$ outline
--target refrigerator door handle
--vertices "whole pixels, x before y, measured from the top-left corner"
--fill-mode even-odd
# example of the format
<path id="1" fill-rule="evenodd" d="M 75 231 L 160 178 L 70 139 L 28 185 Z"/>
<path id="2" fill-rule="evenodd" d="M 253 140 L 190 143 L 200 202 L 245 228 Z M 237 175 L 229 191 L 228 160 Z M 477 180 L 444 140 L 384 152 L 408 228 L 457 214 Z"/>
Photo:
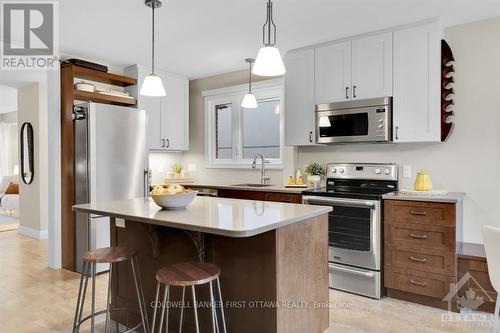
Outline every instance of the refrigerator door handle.
<path id="1" fill-rule="evenodd" d="M 144 196 L 146 199 L 149 195 L 150 177 L 151 173 L 151 169 L 144 169 Z"/>

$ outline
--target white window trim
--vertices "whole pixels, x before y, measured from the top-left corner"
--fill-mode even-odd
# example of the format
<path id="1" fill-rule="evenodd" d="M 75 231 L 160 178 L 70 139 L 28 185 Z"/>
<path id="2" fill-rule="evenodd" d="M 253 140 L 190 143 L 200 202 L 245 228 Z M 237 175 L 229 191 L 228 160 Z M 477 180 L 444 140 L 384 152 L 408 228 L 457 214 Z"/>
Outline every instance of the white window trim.
<path id="1" fill-rule="evenodd" d="M 248 84 L 227 87 L 203 91 L 205 120 L 205 154 L 206 168 L 251 169 L 252 159 L 246 159 L 234 160 L 240 155 L 242 147 L 242 132 L 239 126 L 241 114 L 241 103 L 243 95 L 248 92 Z M 233 128 L 238 128 L 233 134 L 233 142 L 237 143 L 237 150 L 233 149 L 233 159 L 215 159 L 215 114 L 212 109 L 217 105 L 231 102 L 233 110 L 232 115 L 236 115 L 232 119 Z M 257 82 L 252 84 L 252 89 L 258 100 L 276 97 L 280 97 L 280 158 L 266 158 L 270 163 L 265 165 L 267 169 L 283 169 L 284 139 L 284 94 L 283 79 L 279 78 Z"/>

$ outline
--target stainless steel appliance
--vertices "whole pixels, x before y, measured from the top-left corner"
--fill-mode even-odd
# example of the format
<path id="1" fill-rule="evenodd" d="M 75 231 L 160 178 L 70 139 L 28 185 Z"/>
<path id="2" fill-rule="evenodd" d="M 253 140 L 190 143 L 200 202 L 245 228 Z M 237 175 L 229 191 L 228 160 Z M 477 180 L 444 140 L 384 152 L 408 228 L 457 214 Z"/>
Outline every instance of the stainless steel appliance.
<path id="1" fill-rule="evenodd" d="M 378 299 L 382 298 L 382 250 L 383 246 L 382 237 L 383 202 L 380 197 L 384 194 L 398 189 L 398 167 L 394 164 L 372 164 L 335 163 L 327 165 L 327 183 L 325 188 L 303 191 L 303 203 L 314 205 L 327 205 L 333 207 L 333 211 L 329 213 L 329 270 L 330 288 L 341 290 Z"/>
<path id="2" fill-rule="evenodd" d="M 148 155 L 146 145 L 146 111 L 140 109 L 92 103 L 85 103 L 74 107 L 75 149 L 75 204 L 89 203 L 148 196 L 149 173 L 148 164 Z M 75 217 L 76 229 L 76 256 L 77 270 L 81 272 L 82 264 L 82 255 L 86 250 L 109 246 L 110 242 L 110 231 L 109 218 L 90 214 L 76 213 Z M 97 271 L 103 271 L 108 269 L 107 264 L 98 264 Z"/>
<path id="3" fill-rule="evenodd" d="M 392 142 L 392 97 L 385 97 L 383 98 L 367 99 L 316 105 L 316 118 L 317 142 L 326 144 L 331 143 L 375 142 Z"/>

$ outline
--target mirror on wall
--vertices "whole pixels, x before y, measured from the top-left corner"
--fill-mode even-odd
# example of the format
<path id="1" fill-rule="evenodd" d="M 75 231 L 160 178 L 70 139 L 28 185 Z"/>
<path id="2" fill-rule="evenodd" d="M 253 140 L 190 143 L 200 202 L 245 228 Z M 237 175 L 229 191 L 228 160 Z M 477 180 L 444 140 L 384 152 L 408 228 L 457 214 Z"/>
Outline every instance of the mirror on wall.
<path id="1" fill-rule="evenodd" d="M 21 171 L 20 173 L 22 181 L 26 184 L 30 184 L 33 182 L 34 174 L 34 146 L 33 137 L 34 139 L 33 128 L 30 122 L 25 122 L 22 126 L 20 132 L 20 153 Z"/>

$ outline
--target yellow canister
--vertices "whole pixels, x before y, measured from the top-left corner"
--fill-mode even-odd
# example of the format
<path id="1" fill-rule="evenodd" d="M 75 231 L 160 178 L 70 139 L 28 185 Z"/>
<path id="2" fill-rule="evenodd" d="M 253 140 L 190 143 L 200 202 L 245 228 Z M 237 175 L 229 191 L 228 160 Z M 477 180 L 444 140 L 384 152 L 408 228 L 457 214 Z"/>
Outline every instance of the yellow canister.
<path id="1" fill-rule="evenodd" d="M 423 171 L 417 172 L 417 176 L 414 185 L 414 189 L 417 191 L 431 191 L 432 189 L 432 182 L 430 176 L 426 171 L 422 170 Z"/>

